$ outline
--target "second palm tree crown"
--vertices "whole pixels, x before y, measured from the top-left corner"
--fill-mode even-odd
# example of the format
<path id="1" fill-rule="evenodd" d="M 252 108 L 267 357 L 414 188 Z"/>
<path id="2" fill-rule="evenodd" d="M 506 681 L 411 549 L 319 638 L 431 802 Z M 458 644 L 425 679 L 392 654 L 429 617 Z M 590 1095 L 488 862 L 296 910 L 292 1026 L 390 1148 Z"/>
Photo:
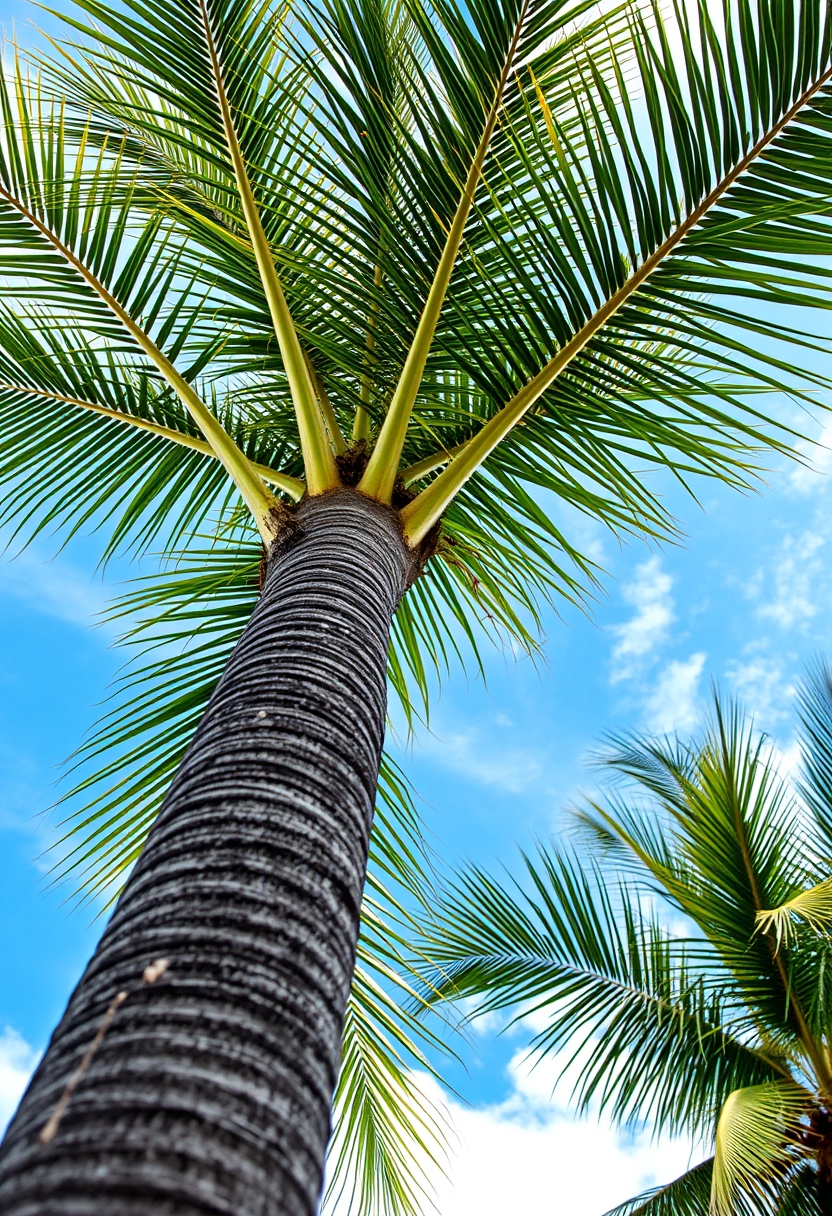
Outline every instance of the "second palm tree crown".
<path id="1" fill-rule="evenodd" d="M 796 787 L 779 771 L 777 754 L 737 706 L 726 706 L 716 697 L 709 727 L 692 743 L 635 737 L 616 740 L 602 762 L 628 784 L 604 802 L 592 802 L 578 814 L 585 850 L 541 849 L 537 859 L 527 859 L 527 888 L 509 887 L 478 870 L 469 871 L 448 898 L 426 951 L 437 963 L 430 990 L 473 999 L 478 1013 L 521 1005 L 521 1018 L 531 1010 L 548 1023 L 532 1043 L 536 1054 L 554 1053 L 579 1075 L 574 1096 L 580 1109 L 594 1105 L 617 1121 L 711 1142 L 713 1154 L 680 1178 L 623 1204 L 608 1216 L 821 1216 L 832 1210 L 832 841 L 832 672 L 822 667 L 804 687 L 800 700 L 803 736 L 801 777 Z"/>

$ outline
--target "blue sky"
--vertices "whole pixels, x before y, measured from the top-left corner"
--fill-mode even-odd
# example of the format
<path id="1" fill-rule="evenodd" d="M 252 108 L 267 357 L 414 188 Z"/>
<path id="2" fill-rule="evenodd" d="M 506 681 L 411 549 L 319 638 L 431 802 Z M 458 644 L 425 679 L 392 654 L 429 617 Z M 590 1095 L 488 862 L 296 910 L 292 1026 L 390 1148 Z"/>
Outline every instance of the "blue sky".
<path id="1" fill-rule="evenodd" d="M 794 743 L 793 692 L 807 659 L 831 650 L 832 584 L 829 555 L 832 545 L 831 454 L 824 448 L 815 452 L 816 473 L 786 465 L 772 470 L 761 493 L 743 496 L 698 481 L 699 505 L 666 482 L 656 482 L 685 529 L 685 543 L 660 549 L 635 542 L 621 543 L 587 521 L 570 521 L 579 542 L 607 571 L 591 617 L 567 606 L 546 616 L 544 660 L 536 665 L 495 650 L 487 655 L 487 684 L 455 672 L 435 704 L 431 728 L 406 749 L 404 764 L 418 792 L 432 844 L 445 860 L 515 865 L 518 847 L 564 830 L 569 804 L 594 783 L 585 758 L 605 732 L 633 728 L 688 732 L 700 718 L 711 680 L 742 696 L 791 763 Z M 58 541 L 43 538 L 20 556 L 0 559 L 0 1122 L 4 1121 L 99 935 L 101 924 L 64 903 L 67 891 L 49 886 L 47 848 L 55 829 L 46 809 L 54 802 L 59 767 L 91 725 L 121 658 L 112 648 L 112 633 L 92 622 L 128 569 L 113 565 L 106 584 L 96 572 L 99 546 L 91 535 L 58 552 Z M 439 1195 L 440 1216 L 503 1216 L 507 1210 L 569 1211 L 571 1216 L 597 1216 L 616 1201 L 685 1167 L 690 1147 L 621 1139 L 595 1120 L 572 1124 L 563 1085 L 553 1093 L 553 1068 L 528 1069 L 522 1033 L 496 1035 L 493 1022 L 477 1031 L 451 1079 L 471 1105 L 449 1102 L 458 1145 Z M 7 26 L 24 18 L 24 5 L 5 3 L 0 16 Z M 822 423 L 802 418 L 801 426 L 824 439 Z"/>

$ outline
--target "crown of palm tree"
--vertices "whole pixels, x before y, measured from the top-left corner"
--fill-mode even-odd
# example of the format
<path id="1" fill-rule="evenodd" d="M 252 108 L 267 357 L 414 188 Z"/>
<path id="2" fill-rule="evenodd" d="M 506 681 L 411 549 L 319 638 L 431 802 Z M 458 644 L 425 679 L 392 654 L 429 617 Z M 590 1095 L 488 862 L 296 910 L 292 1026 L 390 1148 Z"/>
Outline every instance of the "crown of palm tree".
<path id="1" fill-rule="evenodd" d="M 616 1121 L 712 1141 L 713 1155 L 677 1180 L 620 1205 L 613 1216 L 805 1216 L 826 1211 L 832 1192 L 832 996 L 826 974 L 832 958 L 832 673 L 822 666 L 801 691 L 802 775 L 797 785 L 781 774 L 773 748 L 736 705 L 725 706 L 715 694 L 712 718 L 702 737 L 688 744 L 635 736 L 615 739 L 601 762 L 627 784 L 579 811 L 579 849 L 540 847 L 537 858 L 525 858 L 529 886 L 501 883 L 480 869 L 466 871 L 444 901 L 427 949 L 439 969 L 430 975 L 432 993 L 478 998 L 475 1014 L 520 1005 L 519 1020 L 532 1011 L 549 1016 L 531 1045 L 538 1055 L 558 1053 L 564 1069 L 578 1070 L 574 1096 L 580 1110 L 594 1105 Z"/>
<path id="2" fill-rule="evenodd" d="M 345 484 L 397 507 L 408 543 L 424 546 L 441 518 L 443 538 L 396 614 L 389 679 L 411 717 L 425 706 L 431 678 L 496 627 L 532 647 L 541 603 L 560 595 L 580 600 L 598 573 L 572 541 L 560 503 L 621 530 L 666 537 L 675 527 L 640 468 L 713 476 L 742 487 L 751 481 L 760 450 L 782 449 L 790 434 L 766 423 L 758 393 L 786 391 L 808 406 L 828 384 L 787 353 L 828 349 L 801 321 L 789 329 L 774 306 L 830 307 L 831 94 L 830 14 L 826 0 L 729 0 L 717 17 L 703 0 L 663 16 L 649 3 L 602 11 L 584 0 L 517 0 L 278 3 L 274 0 L 76 0 L 68 37 L 32 67 L 13 59 L 0 92 L 0 476 L 5 488 L 0 521 L 26 539 L 45 528 L 105 530 L 104 553 L 158 551 L 175 565 L 137 585 L 120 607 L 143 622 L 129 636 L 152 650 L 127 678 L 116 706 L 80 758 L 104 764 L 78 787 L 90 795 L 72 823 L 78 844 L 69 861 L 95 892 L 110 888 L 137 855 L 170 777 L 256 597 L 260 555 L 284 526 L 292 502 Z M 367 1203 L 412 1204 L 404 1125 L 379 1080 L 407 1084 L 395 1047 L 410 1041 L 385 993 L 395 938 L 376 921 L 364 941 L 381 982 L 358 984 L 341 1077 Z M 402 781 L 392 777 L 389 815 L 377 824 L 377 879 L 411 883 L 424 867 Z"/>

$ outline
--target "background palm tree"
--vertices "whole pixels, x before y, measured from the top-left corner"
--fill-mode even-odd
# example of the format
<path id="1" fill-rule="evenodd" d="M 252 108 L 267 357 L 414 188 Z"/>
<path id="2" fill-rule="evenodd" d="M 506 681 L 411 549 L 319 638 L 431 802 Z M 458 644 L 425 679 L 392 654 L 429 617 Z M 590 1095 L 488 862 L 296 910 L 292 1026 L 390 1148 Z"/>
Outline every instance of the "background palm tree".
<path id="1" fill-rule="evenodd" d="M 174 567 L 138 587 L 127 604 L 145 622 L 133 636 L 157 648 L 86 755 L 105 750 L 104 793 L 79 813 L 77 865 L 94 888 L 116 886 L 160 816 L 4 1142 L 0 1171 L 3 1212 L 155 1212 L 176 1204 L 193 1211 L 312 1213 L 318 1199 L 355 953 L 385 715 L 385 670 L 409 714 L 420 712 L 432 675 L 493 625 L 531 646 L 539 604 L 560 594 L 579 599 L 598 573 L 569 539 L 567 506 L 621 530 L 661 537 L 674 529 L 643 468 L 747 484 L 760 448 L 782 447 L 789 435 L 764 426 L 754 393 L 786 388 L 807 405 L 826 381 L 787 364 L 787 350 L 827 350 L 828 342 L 773 319 L 770 305 L 829 307 L 830 19 L 826 0 L 731 0 L 717 19 L 705 3 L 678 8 L 666 23 L 651 5 L 603 12 L 550 0 L 275 3 L 270 0 L 79 0 L 67 22 L 77 35 L 32 69 L 13 64 L 0 99 L 0 394 L 4 523 L 24 538 L 45 527 L 102 527 L 105 553 L 159 551 Z M 399 1106 L 384 1085 L 407 1086 L 387 997 L 360 977 L 349 1010 L 340 1095 L 345 1143 L 374 1201 L 403 1202 L 409 1187 Z M 419 850 L 406 805 L 378 839 L 378 874 L 408 885 Z M 384 977 L 394 940 L 367 909 L 363 951 Z M 64 1110 L 65 1085 L 94 1042 L 98 1052 Z M 185 740 L 211 697 L 183 763 Z"/>
<path id="2" fill-rule="evenodd" d="M 712 1143 L 713 1154 L 681 1177 L 621 1205 L 614 1216 L 799 1216 L 832 1211 L 832 996 L 828 980 L 832 946 L 832 672 L 821 666 L 799 695 L 803 765 L 798 783 L 783 775 L 777 754 L 736 705 L 725 707 L 715 695 L 712 717 L 702 737 L 689 744 L 633 736 L 615 740 L 601 762 L 623 781 L 606 802 L 590 802 L 579 814 L 579 850 L 544 848 L 526 862 L 528 889 L 502 883 L 478 869 L 467 872 L 449 893 L 428 948 L 440 971 L 430 975 L 433 992 L 477 998 L 475 1014 L 520 1005 L 519 1016 L 549 1014 L 532 1047 L 539 1056 L 557 1052 L 576 1076 L 574 1096 L 580 1110 L 594 1106 L 618 1122 Z"/>

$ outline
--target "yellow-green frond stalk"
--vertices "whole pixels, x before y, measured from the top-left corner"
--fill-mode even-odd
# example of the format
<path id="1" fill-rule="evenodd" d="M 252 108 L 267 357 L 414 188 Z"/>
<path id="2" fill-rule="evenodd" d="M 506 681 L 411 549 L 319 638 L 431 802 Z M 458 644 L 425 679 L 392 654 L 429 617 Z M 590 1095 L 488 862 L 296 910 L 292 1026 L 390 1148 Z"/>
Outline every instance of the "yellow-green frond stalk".
<path id="1" fill-rule="evenodd" d="M 307 353 L 304 352 L 305 362 L 312 382 L 319 406 L 332 448 L 336 455 L 342 455 L 346 449 L 346 444 L 333 407 L 325 388 L 312 363 Z"/>
<path id="2" fill-rule="evenodd" d="M 95 403 L 53 392 L 18 384 L 12 384 L 0 381 L 0 393 L 7 392 L 22 396 L 41 398 L 66 404 L 94 413 L 136 429 L 143 430 L 163 438 L 177 445 L 196 451 L 218 460 L 217 454 L 208 442 L 166 426 Z M 256 462 L 250 462 L 253 469 L 262 480 L 284 492 L 296 502 L 302 498 L 305 492 L 305 484 L 301 479 L 293 477 Z"/>
<path id="3" fill-rule="evenodd" d="M 339 474 L 317 395 L 262 224 L 233 121 L 205 0 L 199 0 L 202 18 L 226 139 L 249 235 L 280 350 L 297 419 L 308 490 L 311 495 L 319 494 L 339 484 Z"/>
<path id="4" fill-rule="evenodd" d="M 488 150 L 497 122 L 517 46 L 526 16 L 528 4 L 524 4 L 517 22 L 513 38 L 477 150 L 469 170 L 466 182 L 411 346 L 373 452 L 359 487 L 361 491 L 384 502 L 390 502 L 414 405 L 434 337 Z"/>
<path id="5" fill-rule="evenodd" d="M 410 485 L 446 465 L 458 454 L 463 450 L 466 444 L 459 444 L 449 449 L 435 453 L 431 456 L 426 457 L 403 470 L 400 475 L 405 486 Z"/>
<path id="6" fill-rule="evenodd" d="M 688 234 L 696 227 L 740 177 L 759 157 L 811 99 L 832 77 L 832 67 L 808 88 L 789 110 L 725 176 L 703 200 L 638 269 L 596 312 L 578 332 L 462 449 L 448 467 L 404 511 L 406 537 L 411 545 L 417 545 L 440 518 L 458 492 L 489 455 L 588 344 L 624 306 L 655 270 L 659 268 Z M 549 124 L 552 119 L 547 107 L 545 115 Z"/>

